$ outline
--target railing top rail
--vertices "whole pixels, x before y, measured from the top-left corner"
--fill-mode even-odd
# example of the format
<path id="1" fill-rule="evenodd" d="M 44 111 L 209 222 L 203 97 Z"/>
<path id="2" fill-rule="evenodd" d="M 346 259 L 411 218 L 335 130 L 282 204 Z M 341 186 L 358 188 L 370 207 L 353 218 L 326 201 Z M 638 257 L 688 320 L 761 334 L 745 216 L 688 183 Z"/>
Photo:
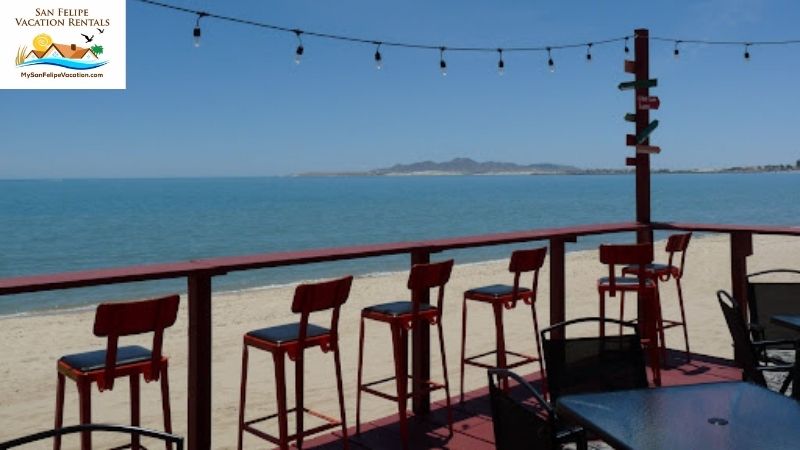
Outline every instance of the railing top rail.
<path id="1" fill-rule="evenodd" d="M 211 258 L 173 263 L 154 264 L 64 273 L 37 275 L 0 279 L 0 295 L 4 295 L 110 284 L 184 277 L 200 273 L 220 275 L 228 272 L 273 267 L 409 253 L 418 251 L 433 252 L 474 247 L 508 244 L 532 241 L 632 231 L 636 231 L 647 226 L 633 222 L 597 224 L 541 229 L 418 241 L 375 244 L 345 247 L 314 249 L 298 251 Z M 759 234 L 774 234 L 800 236 L 800 227 L 748 225 L 704 224 L 663 222 L 651 224 L 653 228 L 659 230 L 681 230 L 724 233 L 745 232 Z"/>
<path id="2" fill-rule="evenodd" d="M 633 222 L 598 224 L 521 231 L 420 241 L 374 244 L 346 247 L 313 249 L 298 251 L 211 258 L 173 263 L 144 265 L 74 272 L 28 276 L 0 279 L 0 295 L 4 295 L 120 283 L 184 277 L 199 273 L 223 274 L 228 272 L 273 267 L 409 253 L 417 251 L 436 252 L 453 249 L 507 244 L 556 238 L 631 231 L 636 231 L 644 226 Z"/>
<path id="3" fill-rule="evenodd" d="M 756 225 L 722 224 L 688 223 L 676 222 L 652 222 L 652 227 L 657 230 L 679 230 L 703 232 L 726 233 L 733 233 L 742 232 L 756 234 L 800 236 L 800 227 L 796 226 L 778 226 Z"/>

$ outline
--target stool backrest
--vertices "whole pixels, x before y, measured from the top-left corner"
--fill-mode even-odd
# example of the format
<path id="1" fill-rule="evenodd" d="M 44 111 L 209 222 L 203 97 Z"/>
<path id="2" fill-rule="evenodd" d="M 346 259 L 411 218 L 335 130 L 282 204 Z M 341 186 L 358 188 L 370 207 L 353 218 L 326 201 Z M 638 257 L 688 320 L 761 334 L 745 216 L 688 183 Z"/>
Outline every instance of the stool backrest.
<path id="1" fill-rule="evenodd" d="M 616 290 L 616 284 L 615 265 L 637 265 L 639 269 L 637 273 L 640 288 L 644 290 L 647 279 L 644 265 L 652 263 L 654 255 L 653 247 L 651 243 L 646 243 L 642 244 L 604 244 L 599 246 L 599 256 L 601 263 L 608 265 L 609 276 L 609 294 L 614 297 Z"/>
<path id="2" fill-rule="evenodd" d="M 409 290 L 415 291 L 428 290 L 435 287 L 438 288 L 437 305 L 440 315 L 442 309 L 445 285 L 449 281 L 453 266 L 454 261 L 452 259 L 441 262 L 425 264 L 416 264 L 412 266 L 409 276 L 407 286 Z M 416 295 L 412 295 L 412 321 L 415 321 L 419 310 L 419 300 Z"/>
<path id="3" fill-rule="evenodd" d="M 512 253 L 509 263 L 509 271 L 514 273 L 514 279 L 512 295 L 512 299 L 516 300 L 518 296 L 521 273 L 533 271 L 533 275 L 530 300 L 525 300 L 531 303 L 535 302 L 535 297 L 537 292 L 539 271 L 543 265 L 547 254 L 547 247 L 534 248 L 536 249 L 517 250 Z"/>
<path id="4" fill-rule="evenodd" d="M 673 275 L 682 278 L 684 268 L 686 251 L 692 236 L 691 232 L 688 233 L 676 234 L 669 236 L 666 246 L 666 250 L 669 254 L 668 265 L 673 266 L 674 255 L 679 252 L 681 255 L 680 263 L 677 267 L 678 269 L 678 273 Z"/>
<path id="5" fill-rule="evenodd" d="M 159 379 L 164 329 L 173 325 L 176 321 L 179 302 L 179 295 L 172 295 L 153 299 L 125 302 L 104 303 L 99 305 L 96 311 L 94 326 L 94 334 L 99 337 L 107 337 L 106 362 L 103 376 L 98 382 L 98 386 L 101 390 L 112 389 L 114 383 L 118 342 L 119 337 L 154 332 L 153 343 L 151 354 L 152 372 L 149 377 L 145 374 L 147 380 L 155 380 Z"/>
<path id="6" fill-rule="evenodd" d="M 301 350 L 305 348 L 305 341 L 307 336 L 308 320 L 311 313 L 333 309 L 330 329 L 335 341 L 338 341 L 338 325 L 340 308 L 348 299 L 353 279 L 353 275 L 337 279 L 315 283 L 301 284 L 296 288 L 292 306 L 292 312 L 301 314 L 301 318 L 298 339 L 298 345 Z"/>

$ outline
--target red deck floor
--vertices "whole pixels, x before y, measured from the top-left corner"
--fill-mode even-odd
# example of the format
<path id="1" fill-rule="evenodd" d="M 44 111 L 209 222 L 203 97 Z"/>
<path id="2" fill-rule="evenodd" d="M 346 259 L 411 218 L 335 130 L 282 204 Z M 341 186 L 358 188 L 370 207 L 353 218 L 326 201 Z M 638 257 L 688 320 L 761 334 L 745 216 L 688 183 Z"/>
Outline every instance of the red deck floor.
<path id="1" fill-rule="evenodd" d="M 494 443 L 487 387 L 468 393 L 463 404 L 459 404 L 457 398 L 453 397 L 454 429 L 453 436 L 449 436 L 446 411 L 443 400 L 432 404 L 430 416 L 410 418 L 411 449 L 494 449 Z M 668 356 L 668 368 L 662 371 L 662 382 L 663 386 L 723 381 L 727 380 L 734 381 L 741 380 L 741 371 L 733 366 L 732 361 L 701 355 L 694 355 L 691 362 L 687 363 L 682 352 L 670 350 Z M 396 415 L 362 424 L 362 433 L 356 437 L 354 427 L 350 429 L 350 449 L 402 449 L 398 424 Z M 341 431 L 304 441 L 304 448 L 313 449 L 341 449 Z M 540 374 L 537 372 L 528 377 L 539 388 Z"/>

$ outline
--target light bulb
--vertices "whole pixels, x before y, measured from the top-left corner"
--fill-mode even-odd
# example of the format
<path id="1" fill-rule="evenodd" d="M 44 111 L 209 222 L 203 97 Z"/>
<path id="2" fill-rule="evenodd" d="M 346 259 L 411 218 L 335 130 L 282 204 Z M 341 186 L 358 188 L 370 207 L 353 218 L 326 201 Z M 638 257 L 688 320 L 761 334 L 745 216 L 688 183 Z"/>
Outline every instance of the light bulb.
<path id="1" fill-rule="evenodd" d="M 592 43 L 588 43 L 590 44 L 587 44 L 587 48 L 586 59 L 587 63 L 591 63 L 592 59 L 591 49 L 593 44 Z"/>
<path id="2" fill-rule="evenodd" d="M 498 73 L 501 77 L 504 74 L 505 70 L 505 64 L 503 58 L 503 51 L 502 49 L 498 49 L 499 57 L 497 65 L 498 69 Z"/>
<path id="3" fill-rule="evenodd" d="M 296 50 L 294 61 L 298 66 L 301 62 L 302 56 L 304 52 L 304 47 L 301 45 L 299 45 Z"/>
<path id="4" fill-rule="evenodd" d="M 442 47 L 440 49 L 440 69 L 442 76 L 446 76 L 447 74 L 447 65 L 445 61 L 443 56 L 445 49 L 446 48 Z"/>
<path id="5" fill-rule="evenodd" d="M 196 26 L 193 31 L 193 37 L 194 47 L 200 47 L 201 39 L 201 30 L 199 26 Z"/>
<path id="6" fill-rule="evenodd" d="M 749 44 L 747 44 L 745 45 L 744 58 L 745 62 L 749 62 L 750 61 Z"/>
<path id="7" fill-rule="evenodd" d="M 554 73 L 556 69 L 555 66 L 554 62 L 552 58 L 551 57 L 548 61 L 549 71 L 552 73 Z"/>
<path id="8" fill-rule="evenodd" d="M 680 51 L 678 47 L 678 45 L 680 42 L 681 41 L 676 41 L 673 53 L 673 55 L 676 60 L 679 59 L 680 55 Z"/>
<path id="9" fill-rule="evenodd" d="M 629 38 L 627 37 L 625 37 L 624 42 L 624 51 L 626 54 L 629 53 L 630 50 L 628 46 L 628 42 Z"/>
<path id="10" fill-rule="evenodd" d="M 374 59 L 376 64 L 376 68 L 379 70 L 382 69 L 383 65 L 382 56 L 380 52 L 377 49 L 374 55 Z"/>

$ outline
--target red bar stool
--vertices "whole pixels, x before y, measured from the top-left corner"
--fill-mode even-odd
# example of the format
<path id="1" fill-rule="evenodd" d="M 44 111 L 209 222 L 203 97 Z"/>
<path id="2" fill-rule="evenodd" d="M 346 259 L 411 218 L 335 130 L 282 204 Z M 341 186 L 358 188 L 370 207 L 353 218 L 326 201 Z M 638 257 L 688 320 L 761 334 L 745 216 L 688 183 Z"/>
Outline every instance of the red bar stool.
<path id="1" fill-rule="evenodd" d="M 416 264 L 411 268 L 407 286 L 412 291 L 438 288 L 437 305 L 422 304 L 412 295 L 412 301 L 397 301 L 372 306 L 362 309 L 359 340 L 358 383 L 356 414 L 356 433 L 360 435 L 360 417 L 361 393 L 366 392 L 382 398 L 397 402 L 403 446 L 407 449 L 409 439 L 407 417 L 407 398 L 441 389 L 445 390 L 450 433 L 452 434 L 453 420 L 450 402 L 449 382 L 447 372 L 446 359 L 441 320 L 445 287 L 450 277 L 453 265 L 453 259 L 437 263 L 425 264 Z M 408 375 L 408 332 L 420 321 L 424 321 L 431 325 L 437 325 L 444 378 L 444 385 L 430 380 L 417 380 Z M 390 326 L 394 356 L 395 376 L 367 383 L 362 382 L 365 318 L 385 323 Z M 392 380 L 396 380 L 397 396 L 387 394 L 371 387 Z M 407 387 L 409 378 L 417 386 L 424 385 L 425 392 L 408 392 Z"/>
<path id="2" fill-rule="evenodd" d="M 679 326 L 683 328 L 685 342 L 686 356 L 687 360 L 691 359 L 685 311 L 681 285 L 681 279 L 683 275 L 686 253 L 692 234 L 690 231 L 689 233 L 670 235 L 666 245 L 666 251 L 669 255 L 667 264 L 658 264 L 654 263 L 645 265 L 645 270 L 650 278 L 655 279 L 659 282 L 664 282 L 674 279 L 676 285 L 681 317 L 681 321 L 662 319 L 661 322 L 662 329 L 667 329 Z M 637 265 L 623 267 L 622 271 L 622 275 L 637 274 L 639 269 Z M 624 312 L 624 291 L 620 303 L 620 320 L 623 320 Z M 680 253 L 680 261 L 677 266 L 672 263 L 677 260 L 676 253 Z"/>
<path id="3" fill-rule="evenodd" d="M 599 247 L 600 261 L 608 266 L 609 276 L 598 279 L 597 284 L 600 302 L 600 318 L 605 320 L 605 297 L 607 292 L 611 297 L 616 297 L 616 292 L 636 292 L 639 300 L 639 309 L 644 320 L 640 324 L 641 333 L 643 344 L 649 351 L 655 386 L 660 386 L 660 354 L 664 351 L 663 344 L 664 340 L 657 281 L 644 270 L 644 266 L 653 262 L 653 246 L 649 243 L 643 244 L 604 244 Z M 616 277 L 615 265 L 637 265 L 639 269 L 635 276 Z M 600 336 L 605 337 L 605 321 L 600 321 Z"/>
<path id="4" fill-rule="evenodd" d="M 538 361 L 542 375 L 544 376 L 544 370 L 542 362 L 538 322 L 535 304 L 538 282 L 539 271 L 543 265 L 547 252 L 546 247 L 528 250 L 518 250 L 513 252 L 509 264 L 509 272 L 514 274 L 513 285 L 504 285 L 500 284 L 485 286 L 469 290 L 464 292 L 462 307 L 461 361 L 460 372 L 461 377 L 460 392 L 460 402 L 464 402 L 464 371 L 466 364 L 486 369 L 497 368 L 513 368 Z M 486 303 L 492 306 L 494 315 L 496 332 L 496 349 L 472 356 L 467 357 L 465 347 L 467 330 L 467 308 L 468 300 Z M 530 306 L 531 310 L 536 344 L 537 356 L 533 356 L 506 350 L 504 335 L 503 314 L 504 309 L 510 310 L 515 308 L 519 300 Z M 533 272 L 531 288 L 520 287 L 520 278 L 522 273 Z M 475 360 L 496 353 L 496 366 L 480 362 Z M 521 359 L 513 363 L 508 364 L 506 355 L 511 355 Z M 508 388 L 508 381 L 506 377 L 502 377 L 502 384 L 504 388 Z"/>
<path id="5" fill-rule="evenodd" d="M 62 356 L 57 363 L 57 389 L 55 429 L 61 429 L 63 425 L 64 394 L 66 376 L 76 382 L 79 394 L 80 424 L 91 424 L 91 384 L 96 382 L 100 392 L 113 389 L 115 378 L 128 376 L 130 381 L 131 421 L 133 426 L 140 426 L 140 374 L 148 382 L 160 380 L 165 431 L 171 433 L 171 425 L 168 378 L 167 374 L 168 360 L 162 353 L 163 331 L 175 323 L 179 304 L 179 295 L 173 295 L 156 299 L 128 302 L 104 303 L 97 307 L 94 325 L 94 335 L 100 337 L 107 337 L 106 349 Z M 118 347 L 119 337 L 150 333 L 154 333 L 152 350 L 136 345 Z M 81 432 L 81 450 L 90 450 L 92 446 L 90 432 Z M 138 435 L 131 435 L 131 448 L 138 450 L 140 446 Z M 61 436 L 55 436 L 53 449 L 61 449 Z M 166 443 L 167 450 L 171 450 L 171 443 Z"/>
<path id="6" fill-rule="evenodd" d="M 244 430 L 276 445 L 283 449 L 288 449 L 290 441 L 295 440 L 298 448 L 302 448 L 303 437 L 341 426 L 343 433 L 343 446 L 348 449 L 348 440 L 342 384 L 340 357 L 338 343 L 338 325 L 340 308 L 346 301 L 349 295 L 353 277 L 349 276 L 340 279 L 312 284 L 301 284 L 296 288 L 292 306 L 292 312 L 301 314 L 300 322 L 249 331 L 244 337 L 239 415 L 238 450 L 242 450 Z M 325 353 L 333 351 L 341 421 L 304 407 L 304 353 L 306 348 L 319 347 Z M 250 347 L 270 352 L 273 358 L 277 388 L 277 413 L 245 422 L 246 387 L 247 383 L 248 355 Z M 286 356 L 295 362 L 295 381 L 296 403 L 295 408 L 287 409 L 286 393 L 285 360 Z M 309 314 L 332 309 L 330 329 L 309 323 Z M 254 424 L 278 417 L 279 436 L 275 437 L 253 427 Z M 326 423 L 305 431 L 303 424 L 304 412 L 326 421 Z M 288 415 L 291 411 L 296 413 L 296 432 L 291 436 L 288 432 Z"/>

